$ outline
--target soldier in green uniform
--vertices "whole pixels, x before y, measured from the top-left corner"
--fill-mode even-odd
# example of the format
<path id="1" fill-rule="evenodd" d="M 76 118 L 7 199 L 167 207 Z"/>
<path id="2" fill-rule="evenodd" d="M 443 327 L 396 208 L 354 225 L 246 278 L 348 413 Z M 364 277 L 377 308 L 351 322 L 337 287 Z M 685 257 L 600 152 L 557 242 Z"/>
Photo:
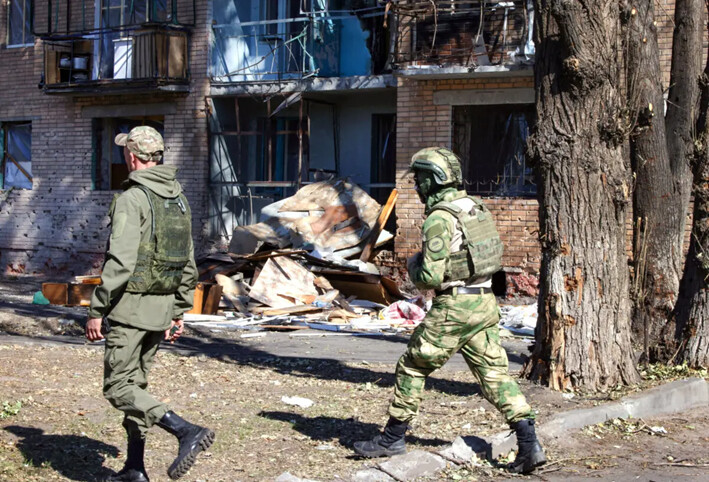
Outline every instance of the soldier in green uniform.
<path id="1" fill-rule="evenodd" d="M 425 148 L 413 155 L 411 167 L 414 174 L 417 193 L 424 204 L 426 217 L 423 227 L 423 250 L 407 262 L 410 279 L 421 289 L 435 289 L 436 296 L 426 317 L 413 333 L 406 351 L 397 363 L 394 399 L 389 408 L 389 420 L 383 432 L 369 441 L 354 443 L 355 452 L 366 457 L 389 456 L 406 452 L 404 438 L 410 421 L 417 415 L 425 381 L 428 375 L 445 364 L 451 356 L 460 350 L 470 369 L 478 380 L 485 398 L 501 411 L 516 434 L 519 448 L 516 459 L 507 470 L 516 473 L 528 473 L 547 461 L 534 431 L 534 414 L 516 382 L 508 373 L 508 360 L 499 338 L 499 311 L 491 286 L 491 276 L 501 268 L 502 245 L 491 214 L 480 200 L 457 188 L 463 183 L 459 158 L 449 148 Z"/>
<path id="2" fill-rule="evenodd" d="M 124 468 L 107 480 L 141 482 L 149 480 L 144 465 L 145 438 L 149 428 L 156 424 L 178 438 L 178 454 L 168 470 L 168 475 L 176 480 L 191 468 L 198 453 L 211 445 L 214 439 L 214 431 L 185 421 L 169 409 L 166 404 L 154 399 L 147 391 L 147 376 L 159 345 L 163 339 L 173 342 L 183 333 L 182 315 L 192 307 L 197 275 L 191 232 L 191 215 L 189 205 L 176 178 L 177 168 L 160 164 L 164 147 L 162 136 L 152 127 L 140 126 L 116 137 L 116 144 L 123 147 L 124 158 L 130 173 L 123 193 L 115 197 L 110 209 L 111 232 L 100 284 L 93 293 L 86 330 L 86 338 L 93 342 L 105 338 L 104 375 L 103 394 L 113 406 L 124 413 L 123 426 L 127 433 L 127 459 Z"/>

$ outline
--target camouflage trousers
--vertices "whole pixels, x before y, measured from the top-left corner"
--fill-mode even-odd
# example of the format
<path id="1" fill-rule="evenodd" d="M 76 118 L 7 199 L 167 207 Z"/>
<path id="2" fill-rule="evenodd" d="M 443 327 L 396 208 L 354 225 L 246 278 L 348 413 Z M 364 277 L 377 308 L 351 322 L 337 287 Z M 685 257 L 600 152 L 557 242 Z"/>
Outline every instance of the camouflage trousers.
<path id="1" fill-rule="evenodd" d="M 435 370 L 444 365 L 450 357 L 460 350 L 471 371 L 479 381 L 484 397 L 503 413 L 508 423 L 535 417 L 517 383 L 508 373 L 508 361 L 506 353 L 500 342 L 498 323 L 499 311 L 494 294 L 479 295 L 445 295 L 436 297 L 426 317 L 413 333 L 406 351 L 399 359 L 396 370 L 395 397 L 389 408 L 389 415 L 398 420 L 408 422 L 417 415 L 426 378 Z"/>

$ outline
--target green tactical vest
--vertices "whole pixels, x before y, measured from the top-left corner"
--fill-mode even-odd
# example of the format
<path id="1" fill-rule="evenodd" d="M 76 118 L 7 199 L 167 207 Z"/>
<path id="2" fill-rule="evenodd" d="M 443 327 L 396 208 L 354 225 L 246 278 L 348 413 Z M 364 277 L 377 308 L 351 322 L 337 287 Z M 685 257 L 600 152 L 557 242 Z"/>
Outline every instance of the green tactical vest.
<path id="1" fill-rule="evenodd" d="M 191 221 L 191 212 L 186 199 L 182 193 L 177 198 L 163 198 L 144 186 L 138 184 L 134 186 L 139 188 L 146 193 L 152 213 L 152 223 L 150 241 L 139 245 L 137 261 L 135 269 L 127 284 L 126 291 L 131 293 L 152 294 L 174 294 L 180 286 L 184 269 L 190 259 Z"/>
<path id="2" fill-rule="evenodd" d="M 474 202 L 475 206 L 472 212 L 464 212 L 462 208 L 451 202 L 441 202 L 433 206 L 431 212 L 438 210 L 444 210 L 455 216 L 458 221 L 458 227 L 462 230 L 463 243 L 460 251 L 452 252 L 447 263 L 444 275 L 445 281 L 464 281 L 474 278 L 488 277 L 501 269 L 501 262 L 503 251 L 503 245 L 495 226 L 494 220 L 492 215 L 478 197 L 468 197 Z"/>

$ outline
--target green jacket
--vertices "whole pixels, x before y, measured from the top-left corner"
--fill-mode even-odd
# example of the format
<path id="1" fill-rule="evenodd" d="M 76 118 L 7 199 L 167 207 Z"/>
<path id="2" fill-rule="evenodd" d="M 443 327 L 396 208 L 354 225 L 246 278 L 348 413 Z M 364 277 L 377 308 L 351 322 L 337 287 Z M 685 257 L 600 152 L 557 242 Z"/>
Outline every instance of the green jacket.
<path id="1" fill-rule="evenodd" d="M 169 328 L 171 320 L 181 318 L 184 312 L 190 310 L 192 306 L 197 276 L 196 264 L 194 259 L 192 239 L 190 239 L 190 260 L 184 270 L 181 284 L 176 293 L 167 295 L 156 295 L 124 292 L 125 287 L 135 268 L 140 243 L 150 241 L 152 216 L 147 196 L 142 190 L 134 188 L 126 190 L 116 198 L 109 213 L 111 221 L 111 233 L 101 278 L 101 285 L 97 286 L 93 294 L 88 316 L 92 318 L 106 317 L 119 323 L 151 331 L 160 331 Z M 127 181 L 144 185 L 160 196 L 167 197 L 175 197 L 183 190 L 176 178 L 177 169 L 171 166 L 159 165 L 147 169 L 131 172 Z"/>
<path id="2" fill-rule="evenodd" d="M 441 202 L 451 202 L 467 196 L 466 191 L 459 191 L 454 188 L 448 188 L 439 191 L 426 199 L 425 212 L 427 216 L 424 222 L 422 230 L 423 234 L 422 253 L 419 261 L 409 265 L 409 275 L 412 282 L 420 289 L 446 289 L 444 282 L 447 261 L 451 252 L 451 244 L 455 231 L 456 220 L 454 216 L 446 211 L 438 210 L 431 213 L 432 207 Z"/>

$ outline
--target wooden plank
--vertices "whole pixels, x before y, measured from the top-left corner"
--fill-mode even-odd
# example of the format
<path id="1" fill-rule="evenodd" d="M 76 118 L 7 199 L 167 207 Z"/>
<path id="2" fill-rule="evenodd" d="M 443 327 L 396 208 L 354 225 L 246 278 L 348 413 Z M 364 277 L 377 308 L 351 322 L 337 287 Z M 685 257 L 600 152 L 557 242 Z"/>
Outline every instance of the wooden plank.
<path id="1" fill-rule="evenodd" d="M 215 314 L 218 310 L 222 294 L 222 287 L 218 284 L 208 283 L 208 289 L 204 304 L 202 311 L 203 314 Z"/>
<path id="2" fill-rule="evenodd" d="M 263 315 L 268 316 L 273 316 L 286 315 L 308 313 L 314 312 L 318 312 L 322 311 L 322 308 L 310 305 L 293 305 L 295 306 L 280 308 L 268 308 L 262 311 Z"/>
<path id="3" fill-rule="evenodd" d="M 194 295 L 193 308 L 186 312 L 192 314 L 202 314 L 202 309 L 204 302 L 204 297 L 205 293 L 204 292 L 205 288 L 204 283 L 198 282 L 196 286 Z"/>
<path id="4" fill-rule="evenodd" d="M 42 294 L 48 299 L 51 304 L 60 305 L 68 305 L 68 283 L 59 283 L 49 282 L 47 283 L 42 283 Z"/>
<path id="5" fill-rule="evenodd" d="M 101 284 L 101 279 L 100 275 L 88 275 L 86 276 L 76 276 L 75 279 L 76 283 L 87 284 L 97 285 Z"/>
<path id="6" fill-rule="evenodd" d="M 386 203 L 381 210 L 379 216 L 368 237 L 361 255 L 360 260 L 365 262 L 369 262 L 372 256 L 376 242 L 379 236 L 391 214 L 398 198 L 398 193 L 397 189 L 393 189 Z"/>

